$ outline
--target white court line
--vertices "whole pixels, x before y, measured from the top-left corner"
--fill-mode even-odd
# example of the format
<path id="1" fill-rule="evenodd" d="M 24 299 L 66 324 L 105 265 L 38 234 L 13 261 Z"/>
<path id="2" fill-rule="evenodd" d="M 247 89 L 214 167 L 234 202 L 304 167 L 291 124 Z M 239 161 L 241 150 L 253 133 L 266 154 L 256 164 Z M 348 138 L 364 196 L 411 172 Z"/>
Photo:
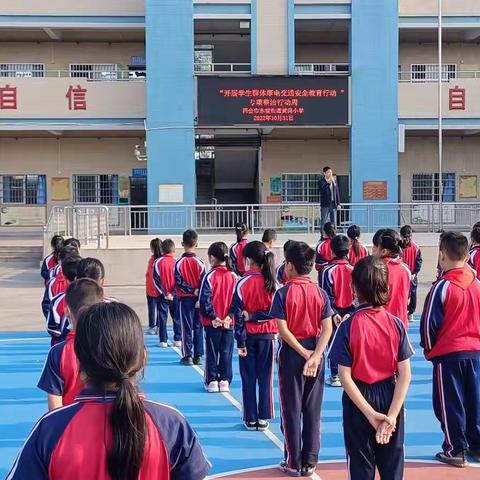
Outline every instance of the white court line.
<path id="1" fill-rule="evenodd" d="M 27 337 L 23 338 L 19 338 L 5 339 L 0 339 L 0 342 L 16 342 L 31 341 L 46 340 L 49 338 L 45 337 Z"/>
<path id="2" fill-rule="evenodd" d="M 284 451 L 284 445 L 282 441 L 273 433 L 269 430 L 265 430 L 261 432 L 281 450 Z M 239 401 L 228 392 L 220 392 L 237 410 L 242 411 L 242 406 Z M 204 372 L 199 366 L 193 365 L 193 369 L 200 375 L 204 378 Z M 171 347 L 181 358 L 182 354 L 177 347 Z"/>

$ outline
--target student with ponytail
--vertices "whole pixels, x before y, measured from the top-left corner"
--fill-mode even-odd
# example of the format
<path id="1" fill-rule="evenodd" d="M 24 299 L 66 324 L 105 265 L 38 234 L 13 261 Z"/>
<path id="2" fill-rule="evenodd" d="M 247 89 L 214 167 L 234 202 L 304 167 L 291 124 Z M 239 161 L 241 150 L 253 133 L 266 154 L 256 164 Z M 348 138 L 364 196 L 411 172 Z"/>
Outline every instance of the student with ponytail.
<path id="1" fill-rule="evenodd" d="M 174 409 L 148 400 L 137 390 L 137 379 L 143 370 L 146 358 L 142 325 L 136 313 L 128 306 L 118 303 L 101 303 L 90 307 L 82 316 L 78 325 L 75 340 L 75 352 L 79 362 L 80 373 L 88 387 L 77 396 L 75 404 L 49 412 L 37 423 L 7 477 L 8 480 L 56 480 L 61 479 L 78 480 L 82 479 L 141 480 L 165 479 L 178 480 L 204 480 L 211 466 L 204 456 L 197 437 L 184 417 Z"/>
<path id="2" fill-rule="evenodd" d="M 242 381 L 243 413 L 243 418 L 246 429 L 251 430 L 266 430 L 269 426 L 268 420 L 274 418 L 273 389 L 275 338 L 278 331 L 276 322 L 268 314 L 276 287 L 274 260 L 274 256 L 261 241 L 253 241 L 248 244 L 243 252 L 247 271 L 244 277 L 238 280 L 235 290 L 233 309 L 233 316 L 235 320 L 235 336 L 238 348 L 240 373 Z M 257 400 L 257 384 L 258 386 L 258 403 Z"/>
<path id="3" fill-rule="evenodd" d="M 334 257 L 331 247 L 332 240 L 336 235 L 336 228 L 334 224 L 330 222 L 326 222 L 323 228 L 324 235 L 317 245 L 316 250 L 315 263 L 315 267 L 318 273 L 318 282 L 320 286 L 321 284 L 322 274 L 323 270 Z"/>
<path id="4" fill-rule="evenodd" d="M 477 278 L 480 279 L 480 222 L 477 222 L 473 227 L 471 233 L 471 241 L 469 253 L 470 256 L 468 264 L 475 270 Z"/>
<path id="5" fill-rule="evenodd" d="M 159 312 L 158 305 L 159 293 L 154 282 L 154 264 L 162 255 L 161 245 L 162 243 L 158 237 L 151 240 L 150 245 L 151 255 L 147 263 L 146 278 L 146 288 L 147 306 L 149 327 L 147 331 L 147 335 L 154 335 L 157 333 Z"/>
<path id="6" fill-rule="evenodd" d="M 227 245 L 222 241 L 211 244 L 208 250 L 208 256 L 212 269 L 203 276 L 199 294 L 200 318 L 205 332 L 206 348 L 205 371 L 205 388 L 209 393 L 228 392 L 233 378 L 232 364 L 233 352 L 233 333 L 234 323 L 230 313 L 232 308 L 233 296 L 237 277 L 231 268 Z"/>
<path id="7" fill-rule="evenodd" d="M 359 226 L 355 225 L 351 225 L 347 230 L 347 235 L 350 240 L 349 261 L 352 266 L 355 266 L 357 262 L 368 255 L 368 250 L 359 240 L 361 232 Z"/>
<path id="8" fill-rule="evenodd" d="M 237 240 L 230 248 L 230 258 L 232 262 L 232 267 L 234 271 L 237 275 L 242 276 L 246 273 L 244 262 L 243 251 L 249 241 L 247 239 L 249 232 L 248 226 L 244 223 L 236 223 L 235 229 Z"/>
<path id="9" fill-rule="evenodd" d="M 59 264 L 58 255 L 60 249 L 63 245 L 64 240 L 61 235 L 54 235 L 51 240 L 50 245 L 51 243 L 52 252 L 43 259 L 41 269 L 41 277 L 43 278 L 45 286 L 50 279 L 50 271 Z"/>
<path id="10" fill-rule="evenodd" d="M 401 320 L 402 320 L 407 331 L 408 329 L 408 308 L 410 292 L 411 274 L 409 267 L 402 261 L 401 237 L 395 230 L 389 229 L 380 229 L 375 234 L 373 238 L 373 248 L 372 252 L 373 256 L 383 259 L 388 268 L 389 300 L 385 307 L 387 311 Z"/>

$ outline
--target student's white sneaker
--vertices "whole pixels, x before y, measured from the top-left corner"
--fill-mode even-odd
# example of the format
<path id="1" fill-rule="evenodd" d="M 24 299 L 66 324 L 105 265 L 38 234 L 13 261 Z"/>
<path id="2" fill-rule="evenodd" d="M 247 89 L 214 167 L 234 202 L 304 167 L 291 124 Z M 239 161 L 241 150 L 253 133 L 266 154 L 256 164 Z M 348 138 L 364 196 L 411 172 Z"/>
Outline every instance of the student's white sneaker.
<path id="1" fill-rule="evenodd" d="M 160 348 L 168 348 L 169 346 L 170 345 L 166 342 L 160 342 L 159 344 Z"/>
<path id="2" fill-rule="evenodd" d="M 324 382 L 328 385 L 332 387 L 342 387 L 339 376 L 331 376 Z"/>
<path id="3" fill-rule="evenodd" d="M 225 380 L 223 380 L 219 382 L 219 391 L 222 392 L 229 392 L 229 382 Z"/>
<path id="4" fill-rule="evenodd" d="M 265 420 L 259 419 L 257 423 L 258 430 L 260 431 L 264 431 L 269 429 L 269 422 Z"/>
<path id="5" fill-rule="evenodd" d="M 206 387 L 207 392 L 210 393 L 218 393 L 219 391 L 219 385 L 218 381 L 211 381 Z"/>
<path id="6" fill-rule="evenodd" d="M 173 344 L 174 347 L 181 348 L 182 346 L 182 342 L 180 341 L 174 341 Z"/>
<path id="7" fill-rule="evenodd" d="M 146 333 L 148 334 L 146 335 L 155 335 L 157 334 L 156 329 L 155 327 L 150 327 L 152 328 L 148 328 Z"/>
<path id="8" fill-rule="evenodd" d="M 408 316 L 408 320 L 409 322 L 413 322 L 414 321 L 414 317 L 413 314 L 409 314 Z"/>

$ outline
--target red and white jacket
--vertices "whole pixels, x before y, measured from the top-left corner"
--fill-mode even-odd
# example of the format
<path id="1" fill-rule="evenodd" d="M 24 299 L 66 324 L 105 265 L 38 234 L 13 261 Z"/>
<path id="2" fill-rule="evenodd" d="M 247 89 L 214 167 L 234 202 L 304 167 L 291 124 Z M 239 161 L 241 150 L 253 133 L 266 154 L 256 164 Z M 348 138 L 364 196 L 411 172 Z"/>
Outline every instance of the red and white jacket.
<path id="1" fill-rule="evenodd" d="M 175 262 L 175 267 L 176 294 L 179 298 L 188 297 L 196 297 L 195 291 L 199 290 L 202 278 L 206 270 L 205 265 L 196 255 L 195 253 L 184 253 L 180 259 Z"/>
<path id="2" fill-rule="evenodd" d="M 410 271 L 413 275 L 417 274 L 420 272 L 423 261 L 420 248 L 418 245 L 413 242 L 410 242 L 409 246 L 402 249 L 402 259 L 407 266 L 409 267 Z"/>
<path id="3" fill-rule="evenodd" d="M 318 276 L 319 284 L 321 283 L 321 275 L 323 270 L 334 257 L 331 247 L 331 243 L 332 239 L 328 238 L 320 241 L 317 245 L 316 250 L 315 267 L 318 272 Z"/>
<path id="4" fill-rule="evenodd" d="M 238 274 L 236 275 L 243 276 L 246 271 L 244 259 L 243 252 L 245 248 L 248 243 L 248 239 L 243 239 L 242 241 L 234 243 L 230 248 L 229 254 L 231 259 L 234 272 Z"/>
<path id="5" fill-rule="evenodd" d="M 469 263 L 470 266 L 475 270 L 477 278 L 480 279 L 480 245 L 476 245 L 476 246 L 471 247 L 469 254 L 470 254 Z"/>
<path id="6" fill-rule="evenodd" d="M 159 295 L 164 297 L 170 294 L 175 295 L 175 289 L 176 285 L 175 276 L 175 268 L 176 260 L 173 252 L 162 256 L 155 261 L 153 271 L 153 277 L 154 285 L 157 291 L 157 296 Z"/>
<path id="7" fill-rule="evenodd" d="M 402 321 L 407 331 L 408 329 L 408 306 L 410 294 L 411 278 L 411 273 L 409 267 L 404 263 L 400 257 L 392 258 L 387 257 L 383 259 L 387 265 L 389 274 L 388 276 L 388 280 L 390 299 L 388 303 L 385 307 L 387 311 Z"/>
<path id="8" fill-rule="evenodd" d="M 322 272 L 322 279 L 321 286 L 329 298 L 331 306 L 335 313 L 343 316 L 353 311 L 354 294 L 351 282 L 353 267 L 346 258 L 344 259 L 333 259 L 330 263 Z"/>

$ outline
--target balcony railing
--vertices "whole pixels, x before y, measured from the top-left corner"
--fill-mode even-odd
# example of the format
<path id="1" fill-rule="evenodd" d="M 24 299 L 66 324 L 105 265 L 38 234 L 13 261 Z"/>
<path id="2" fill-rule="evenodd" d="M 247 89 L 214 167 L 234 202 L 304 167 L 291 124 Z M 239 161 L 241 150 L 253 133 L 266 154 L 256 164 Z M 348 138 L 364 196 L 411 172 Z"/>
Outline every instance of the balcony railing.
<path id="1" fill-rule="evenodd" d="M 298 75 L 349 75 L 350 71 L 350 67 L 348 63 L 297 63 L 295 66 L 295 73 Z"/>
<path id="2" fill-rule="evenodd" d="M 7 70 L 2 70 L 0 73 L 0 78 L 79 78 L 91 81 L 126 81 L 145 80 L 147 71 L 143 70 L 127 71 L 129 70 L 105 71 L 77 70 L 73 71 L 69 70 L 47 70 L 28 72 L 29 71 Z"/>
<path id="3" fill-rule="evenodd" d="M 413 82 L 417 83 L 428 82 L 438 82 L 438 72 L 429 72 L 407 71 L 400 71 L 399 74 L 399 81 L 404 82 Z M 480 71 L 457 71 L 455 72 L 443 72 L 442 79 L 445 82 L 451 81 L 457 79 L 480 79 Z"/>
<path id="4" fill-rule="evenodd" d="M 196 75 L 203 75 L 223 73 L 226 74 L 240 74 L 251 73 L 251 63 L 195 63 L 194 70 Z"/>

